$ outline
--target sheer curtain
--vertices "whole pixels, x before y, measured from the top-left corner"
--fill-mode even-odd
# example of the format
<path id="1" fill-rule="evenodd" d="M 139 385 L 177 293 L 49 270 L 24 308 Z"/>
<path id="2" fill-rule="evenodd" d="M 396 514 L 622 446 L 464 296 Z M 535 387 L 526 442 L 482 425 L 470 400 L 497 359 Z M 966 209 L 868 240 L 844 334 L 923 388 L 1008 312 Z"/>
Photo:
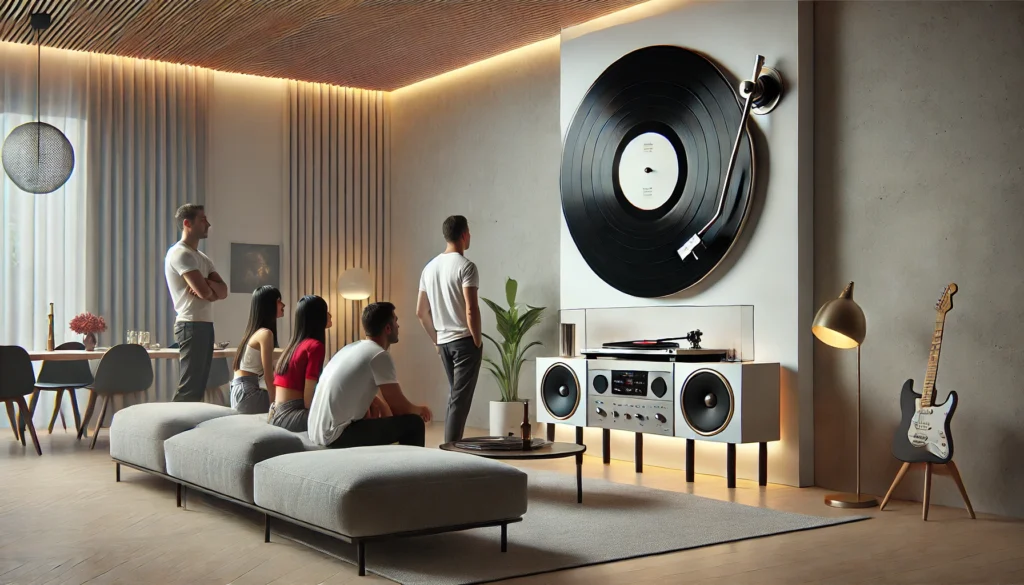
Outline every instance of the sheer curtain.
<path id="1" fill-rule="evenodd" d="M 205 203 L 208 101 L 213 72 L 196 67 L 42 48 L 41 119 L 65 131 L 76 153 L 75 170 L 65 186 L 50 195 L 30 195 L 19 190 L 4 172 L 0 213 L 0 344 L 20 345 L 30 350 L 46 349 L 48 303 L 54 302 L 55 344 L 82 339 L 66 327 L 72 316 L 87 310 L 105 317 L 109 329 L 97 337 L 100 347 L 124 342 L 126 329 L 152 331 L 152 341 L 166 347 L 173 342 L 173 312 L 163 273 L 164 253 L 179 236 L 173 218 L 176 208 L 187 202 Z M 36 47 L 0 42 L 0 121 L 4 138 L 18 124 L 35 119 Z M 178 366 L 175 360 L 154 360 L 155 381 L 145 400 L 169 400 L 176 389 Z M 35 423 L 48 423 L 55 393 L 43 392 L 36 410 Z M 8 427 L 7 416 L 0 416 L 0 426 Z M 124 403 L 116 399 L 113 412 Z"/>
<path id="2" fill-rule="evenodd" d="M 81 337 L 67 327 L 72 316 L 87 309 L 87 267 L 86 244 L 89 220 L 87 198 L 88 157 L 87 153 L 86 54 L 42 48 L 42 78 L 39 98 L 40 120 L 63 130 L 75 151 L 75 168 L 64 186 L 50 194 L 36 195 L 23 192 L 2 172 L 0 215 L 0 345 L 21 345 L 29 351 L 46 349 L 49 303 L 53 302 L 55 346 L 67 341 L 81 341 Z M 33 46 L 0 42 L 0 131 L 4 139 L 17 125 L 36 120 L 37 49 Z M 44 392 L 36 410 L 36 423 L 49 421 L 55 392 Z M 8 427 L 7 416 L 2 416 L 0 425 Z"/>

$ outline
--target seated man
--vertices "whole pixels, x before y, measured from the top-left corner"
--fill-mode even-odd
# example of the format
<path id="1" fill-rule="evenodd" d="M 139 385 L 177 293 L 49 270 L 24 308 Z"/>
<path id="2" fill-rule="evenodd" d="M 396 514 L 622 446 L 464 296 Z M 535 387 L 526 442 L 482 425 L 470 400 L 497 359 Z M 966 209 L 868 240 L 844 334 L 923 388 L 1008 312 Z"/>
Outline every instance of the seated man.
<path id="1" fill-rule="evenodd" d="M 427 407 L 414 405 L 406 399 L 398 382 L 395 366 L 388 350 L 390 345 L 398 341 L 398 321 L 393 303 L 379 302 L 368 305 L 363 311 L 362 322 L 366 338 L 347 345 L 336 353 L 322 371 L 309 410 L 308 431 L 311 441 L 319 445 L 337 448 L 398 443 L 404 445 L 425 446 L 425 423 L 431 420 L 431 412 Z"/>

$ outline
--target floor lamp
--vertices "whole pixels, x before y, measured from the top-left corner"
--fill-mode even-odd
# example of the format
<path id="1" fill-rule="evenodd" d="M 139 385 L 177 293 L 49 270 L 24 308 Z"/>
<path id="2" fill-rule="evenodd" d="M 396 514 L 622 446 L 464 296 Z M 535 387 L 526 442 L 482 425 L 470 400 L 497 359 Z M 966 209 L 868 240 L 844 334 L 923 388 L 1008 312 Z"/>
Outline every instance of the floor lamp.
<path id="1" fill-rule="evenodd" d="M 830 300 L 819 309 L 812 324 L 812 332 L 822 342 L 832 347 L 843 349 L 857 348 L 857 410 L 856 493 L 839 493 L 825 495 L 825 504 L 840 508 L 864 508 L 878 506 L 878 501 L 874 496 L 861 494 L 861 469 L 860 460 L 861 444 L 860 437 L 861 417 L 860 413 L 861 393 L 861 346 L 866 336 L 866 321 L 863 311 L 853 299 L 854 282 L 850 282 L 837 299 Z"/>
<path id="2" fill-rule="evenodd" d="M 351 342 L 360 340 L 361 316 L 361 302 L 368 299 L 372 295 L 373 289 L 373 281 L 369 272 L 359 266 L 344 271 L 339 279 L 339 294 L 345 299 L 355 302 L 355 310 L 353 316 L 353 332 Z"/>

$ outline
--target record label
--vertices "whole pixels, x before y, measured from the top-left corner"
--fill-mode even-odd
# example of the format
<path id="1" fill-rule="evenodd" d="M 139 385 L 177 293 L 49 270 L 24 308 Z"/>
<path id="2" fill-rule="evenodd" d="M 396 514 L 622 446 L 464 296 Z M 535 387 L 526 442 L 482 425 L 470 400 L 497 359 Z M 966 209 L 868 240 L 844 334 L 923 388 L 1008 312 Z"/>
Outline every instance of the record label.
<path id="1" fill-rule="evenodd" d="M 661 134 L 654 132 L 647 132 L 632 139 L 625 147 L 620 158 L 618 168 L 618 182 L 626 200 L 636 208 L 644 210 L 654 210 L 659 208 L 669 200 L 679 177 L 679 158 L 671 142 Z"/>

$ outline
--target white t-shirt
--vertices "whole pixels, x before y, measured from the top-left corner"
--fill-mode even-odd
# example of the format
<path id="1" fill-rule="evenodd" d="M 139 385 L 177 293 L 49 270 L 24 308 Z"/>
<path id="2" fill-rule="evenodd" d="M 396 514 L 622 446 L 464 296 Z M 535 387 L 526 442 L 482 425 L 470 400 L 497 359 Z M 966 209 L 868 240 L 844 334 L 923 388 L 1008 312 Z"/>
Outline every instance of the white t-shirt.
<path id="1" fill-rule="evenodd" d="M 211 259 L 201 251 L 191 248 L 178 240 L 168 251 L 165 258 L 165 277 L 177 316 L 176 321 L 187 322 L 213 322 L 213 303 L 188 293 L 188 285 L 183 276 L 187 272 L 198 269 L 205 279 L 216 270 Z"/>
<path id="2" fill-rule="evenodd" d="M 442 344 L 457 340 L 471 335 L 466 318 L 466 303 L 462 288 L 479 288 L 479 279 L 476 265 L 459 253 L 442 253 L 428 262 L 422 272 L 418 290 L 426 292 L 429 301 L 433 323 L 437 333 L 437 343 Z"/>
<path id="3" fill-rule="evenodd" d="M 335 441 L 352 422 L 363 418 L 378 390 L 378 386 L 398 382 L 397 373 L 391 355 L 374 341 L 364 339 L 347 345 L 337 352 L 323 369 L 317 384 L 308 415 L 308 433 L 311 441 L 324 447 Z"/>

